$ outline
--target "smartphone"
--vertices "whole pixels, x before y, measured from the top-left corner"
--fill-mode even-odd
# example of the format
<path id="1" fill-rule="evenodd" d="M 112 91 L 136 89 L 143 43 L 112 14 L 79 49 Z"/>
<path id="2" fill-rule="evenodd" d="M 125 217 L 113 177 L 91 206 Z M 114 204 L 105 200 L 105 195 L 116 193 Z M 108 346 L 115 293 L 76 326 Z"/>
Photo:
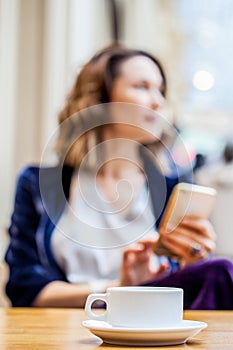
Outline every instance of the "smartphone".
<path id="1" fill-rule="evenodd" d="M 163 230 L 167 228 L 171 231 L 179 224 L 185 215 L 191 214 L 197 217 L 207 219 L 209 216 L 213 208 L 217 192 L 214 188 L 186 183 L 178 183 L 174 188 L 168 202 L 161 220 L 158 231 Z M 158 255 L 164 255 L 170 257 L 176 255 L 166 248 L 159 239 L 154 248 L 154 252 Z"/>

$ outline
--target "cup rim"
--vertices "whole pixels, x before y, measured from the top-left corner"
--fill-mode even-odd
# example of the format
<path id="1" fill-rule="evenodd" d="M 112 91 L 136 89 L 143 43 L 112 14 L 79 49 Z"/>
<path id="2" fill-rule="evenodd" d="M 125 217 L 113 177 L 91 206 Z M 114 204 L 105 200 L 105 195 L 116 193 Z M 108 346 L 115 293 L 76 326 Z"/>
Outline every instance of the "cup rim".
<path id="1" fill-rule="evenodd" d="M 172 287 L 148 286 L 117 286 L 115 287 L 109 287 L 107 288 L 107 292 L 135 292 L 149 292 L 147 293 L 154 292 L 163 292 L 165 293 L 178 292 L 182 291 L 183 293 L 183 289 L 181 288 Z"/>

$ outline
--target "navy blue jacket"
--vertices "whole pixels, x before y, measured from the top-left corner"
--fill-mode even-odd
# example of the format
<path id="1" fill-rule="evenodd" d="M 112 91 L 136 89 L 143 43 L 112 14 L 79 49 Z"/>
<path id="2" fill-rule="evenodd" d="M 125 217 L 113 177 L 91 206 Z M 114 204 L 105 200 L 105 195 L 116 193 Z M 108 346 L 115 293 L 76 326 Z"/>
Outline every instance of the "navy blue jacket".
<path id="1" fill-rule="evenodd" d="M 55 261 L 50 245 L 52 232 L 57 221 L 63 212 L 66 202 L 69 197 L 69 192 L 73 169 L 67 166 L 61 167 L 57 166 L 48 168 L 30 167 L 25 168 L 19 176 L 16 191 L 14 209 L 9 230 L 10 238 L 10 243 L 6 254 L 5 259 L 10 269 L 9 279 L 6 288 L 6 292 L 13 306 L 31 306 L 35 298 L 44 286 L 53 281 L 57 280 L 66 281 L 66 277 Z M 189 181 L 188 177 L 178 178 L 177 168 L 172 177 L 165 178 L 148 158 L 144 163 L 153 205 L 155 218 L 158 218 L 156 225 L 158 225 L 164 207 L 168 199 L 175 184 L 179 181 Z"/>

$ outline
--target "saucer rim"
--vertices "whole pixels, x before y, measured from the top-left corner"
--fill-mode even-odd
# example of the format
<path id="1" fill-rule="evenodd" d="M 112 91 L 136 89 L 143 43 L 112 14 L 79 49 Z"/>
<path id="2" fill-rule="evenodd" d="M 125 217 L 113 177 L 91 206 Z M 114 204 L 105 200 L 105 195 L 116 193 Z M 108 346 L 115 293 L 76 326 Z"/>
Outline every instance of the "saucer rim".
<path id="1" fill-rule="evenodd" d="M 107 322 L 105 321 L 95 320 L 91 319 L 87 319 L 87 320 L 82 321 L 82 325 L 86 328 L 96 330 L 112 331 L 129 332 L 141 332 L 145 333 L 150 332 L 179 332 L 189 330 L 193 330 L 198 329 L 202 330 L 208 327 L 208 323 L 203 321 L 191 320 L 182 320 L 180 324 L 175 326 L 166 327 L 144 328 L 127 327 L 113 326 Z"/>

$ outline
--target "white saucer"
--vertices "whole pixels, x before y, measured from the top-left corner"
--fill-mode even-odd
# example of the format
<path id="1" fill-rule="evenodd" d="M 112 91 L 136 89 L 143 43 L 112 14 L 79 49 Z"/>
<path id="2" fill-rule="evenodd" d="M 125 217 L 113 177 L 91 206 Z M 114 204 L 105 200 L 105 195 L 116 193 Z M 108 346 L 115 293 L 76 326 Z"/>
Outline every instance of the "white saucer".
<path id="1" fill-rule="evenodd" d="M 188 320 L 184 320 L 178 325 L 174 327 L 170 328 L 155 328 L 157 329 L 149 328 L 144 329 L 132 328 L 116 327 L 112 326 L 106 322 L 93 320 L 87 320 L 82 322 L 82 325 L 87 328 L 90 332 L 99 337 L 106 343 L 112 344 L 125 345 L 149 346 L 172 345 L 176 345 L 185 343 L 188 339 L 194 336 L 198 333 L 203 329 L 207 327 L 207 323 L 203 322 Z"/>

